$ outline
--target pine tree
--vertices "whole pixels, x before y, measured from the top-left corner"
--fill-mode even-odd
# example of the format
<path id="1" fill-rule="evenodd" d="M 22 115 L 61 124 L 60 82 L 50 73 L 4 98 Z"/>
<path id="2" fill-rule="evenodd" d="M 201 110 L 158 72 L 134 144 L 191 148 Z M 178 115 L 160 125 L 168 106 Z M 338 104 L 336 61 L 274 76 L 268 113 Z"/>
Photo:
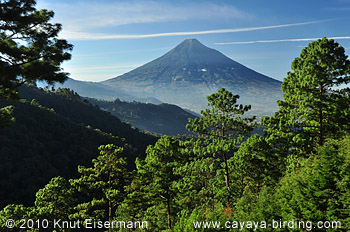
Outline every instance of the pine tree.
<path id="1" fill-rule="evenodd" d="M 266 142 L 263 137 L 257 134 L 254 134 L 241 144 L 237 152 L 230 158 L 228 162 L 230 166 L 230 174 L 234 188 L 233 191 L 233 196 L 239 198 L 243 196 L 245 191 L 251 191 L 255 193 L 258 193 L 264 185 L 276 184 L 279 178 L 281 177 L 283 168 L 281 162 L 272 150 L 273 150 Z"/>
<path id="2" fill-rule="evenodd" d="M 71 55 L 67 51 L 72 50 L 72 45 L 68 44 L 66 40 L 58 39 L 58 34 L 61 30 L 61 24 L 53 24 L 48 21 L 54 17 L 54 12 L 46 10 L 35 10 L 36 1 L 32 0 L 20 1 L 22 0 L 7 0 L 0 2 L 0 50 L 1 54 L 0 65 L 0 71 L 1 75 L 0 80 L 1 89 L 9 88 L 9 91 L 13 91 L 17 87 L 27 82 L 34 82 L 37 80 L 43 80 L 49 83 L 56 81 L 63 82 L 67 77 L 67 73 L 62 72 L 60 65 L 63 61 L 71 59 Z"/>
<path id="3" fill-rule="evenodd" d="M 62 177 L 54 177 L 44 188 L 39 190 L 36 194 L 35 206 L 36 216 L 41 219 L 46 219 L 51 223 L 55 220 L 61 219 L 62 220 L 69 220 L 69 216 L 72 212 L 73 208 L 76 203 L 76 199 L 75 197 L 74 190 L 67 180 Z"/>
<path id="4" fill-rule="evenodd" d="M 320 221 L 340 221 L 344 231 L 349 229 L 350 207 L 349 201 L 350 193 L 350 184 L 349 180 L 350 172 L 350 139 L 348 135 L 345 138 L 337 140 L 329 140 L 310 157 L 302 159 L 301 165 L 281 179 L 280 184 L 276 191 L 274 203 L 275 201 L 281 211 L 281 215 L 284 220 L 291 220 L 297 218 L 315 222 Z M 339 228 L 331 231 L 339 231 Z"/>
<path id="5" fill-rule="evenodd" d="M 178 192 L 176 200 L 177 204 L 181 206 L 181 210 L 189 213 L 196 208 L 207 209 L 215 210 L 215 204 L 216 206 L 218 195 L 222 193 L 217 189 L 222 186 L 217 184 L 219 176 L 216 174 L 216 170 L 220 167 L 220 160 L 209 157 L 195 157 L 184 164 L 180 166 L 175 169 L 175 174 L 181 177 L 176 181 L 176 188 Z"/>
<path id="6" fill-rule="evenodd" d="M 286 154 L 296 150 L 296 155 L 301 154 L 308 154 L 315 149 L 316 145 L 323 145 L 326 138 L 335 138 L 341 136 L 345 131 L 350 129 L 350 123 L 348 119 L 350 115 L 350 88 L 343 87 L 350 82 L 350 62 L 345 54 L 344 48 L 332 40 L 324 38 L 313 42 L 303 49 L 299 57 L 294 60 L 292 64 L 292 72 L 288 72 L 288 76 L 284 80 L 282 85 L 283 97 L 283 101 L 278 101 L 279 109 L 271 118 L 265 117 L 262 122 L 269 128 L 265 131 L 268 133 L 267 141 L 282 154 Z"/>
<path id="7" fill-rule="evenodd" d="M 106 145 L 99 146 L 100 154 L 97 158 L 92 160 L 94 166 L 90 167 L 79 166 L 78 171 L 82 176 L 78 179 L 73 179 L 69 182 L 81 193 L 83 198 L 88 199 L 84 202 L 79 204 L 75 207 L 76 212 L 73 216 L 74 218 L 83 219 L 90 219 L 107 220 L 112 221 L 116 207 L 121 203 L 124 197 L 124 189 L 128 176 L 126 168 L 126 158 L 122 156 L 123 148 L 110 144 Z"/>
<path id="8" fill-rule="evenodd" d="M 20 224 L 21 220 L 26 220 L 33 219 L 33 223 L 35 214 L 32 212 L 35 212 L 33 207 L 26 207 L 22 205 L 20 205 L 10 204 L 0 211 L 0 227 L 1 231 L 19 231 L 21 230 L 17 227 L 22 224 Z M 8 224 L 8 220 L 14 220 L 15 224 L 14 228 L 10 229 L 9 230 Z"/>
<path id="9" fill-rule="evenodd" d="M 185 127 L 190 131 L 200 134 L 202 139 L 208 140 L 209 144 L 206 148 L 206 152 L 216 157 L 222 157 L 224 164 L 224 172 L 226 189 L 229 194 L 230 192 L 229 169 L 227 161 L 227 154 L 236 149 L 243 139 L 243 135 L 249 135 L 253 128 L 254 124 L 253 122 L 255 118 L 244 118 L 240 117 L 246 112 L 249 111 L 251 107 L 237 104 L 239 97 L 238 95 L 234 95 L 230 92 L 223 88 L 218 91 L 218 92 L 207 97 L 209 109 L 201 112 L 202 116 L 201 118 L 189 119 L 189 124 Z"/>
<path id="10" fill-rule="evenodd" d="M 68 76 L 60 67 L 62 62 L 71 58 L 70 52 L 73 46 L 66 41 L 58 38 L 58 34 L 61 30 L 61 24 L 53 24 L 49 22 L 55 14 L 51 11 L 45 10 L 35 10 L 36 1 L 32 0 L 6 0 L 0 2 L 0 98 L 11 99 L 18 98 L 17 88 L 25 83 L 34 83 L 38 80 L 43 80 L 50 84 L 57 81 L 62 82 L 66 80 Z M 0 118 L 4 117 L 4 112 L 0 112 Z M 1 128 L 6 124 L 0 125 Z"/>
<path id="11" fill-rule="evenodd" d="M 182 165 L 182 156 L 181 147 L 179 141 L 165 135 L 164 137 L 160 138 L 154 146 L 150 145 L 146 151 L 147 156 L 145 160 L 136 159 L 137 172 L 135 175 L 135 179 L 131 185 L 133 192 L 129 194 L 128 199 L 129 207 L 135 207 L 131 210 L 137 210 L 140 212 L 138 216 L 143 218 L 143 220 L 148 219 L 156 224 L 152 225 L 164 229 L 173 227 L 176 206 L 175 205 L 175 198 L 177 194 L 177 189 L 175 183 L 179 177 L 175 174 L 175 168 Z M 164 221 L 168 222 L 164 225 Z"/>

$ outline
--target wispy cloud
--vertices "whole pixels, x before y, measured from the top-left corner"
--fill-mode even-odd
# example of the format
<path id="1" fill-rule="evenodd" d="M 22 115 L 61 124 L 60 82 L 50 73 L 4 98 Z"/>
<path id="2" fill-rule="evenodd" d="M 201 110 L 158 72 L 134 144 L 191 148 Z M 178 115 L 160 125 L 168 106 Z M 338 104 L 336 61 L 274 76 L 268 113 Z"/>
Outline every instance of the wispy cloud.
<path id="1" fill-rule="evenodd" d="M 217 43 L 214 44 L 218 45 L 231 45 L 243 44 L 247 44 L 266 43 L 270 43 L 289 42 L 303 42 L 314 41 L 322 38 L 301 38 L 299 39 L 289 39 L 271 40 L 265 40 L 249 41 L 233 42 Z M 350 36 L 344 36 L 342 37 L 328 37 L 328 39 L 341 40 L 346 40 L 350 39 Z"/>
<path id="2" fill-rule="evenodd" d="M 322 21 L 314 21 L 298 23 L 288 24 L 274 25 L 258 27 L 236 28 L 227 29 L 211 30 L 198 31 L 184 32 L 171 32 L 165 33 L 143 34 L 134 34 L 136 35 L 128 34 L 105 34 L 87 33 L 83 32 L 65 31 L 61 32 L 61 37 L 66 39 L 77 40 L 95 40 L 118 39 L 132 39 L 151 38 L 158 37 L 181 36 L 194 35 L 213 34 L 232 33 L 252 31 L 272 29 L 279 28 L 299 26 L 318 23 L 329 21 L 330 20 L 324 20 Z M 253 43 L 253 41 L 250 42 Z M 229 44 L 231 43 L 226 43 Z"/>
<path id="3" fill-rule="evenodd" d="M 142 65 L 143 64 L 130 64 L 132 65 L 127 65 L 109 66 L 104 66 L 86 67 L 75 67 L 65 68 L 70 71 L 68 72 L 77 73 L 83 73 L 88 72 L 86 73 L 97 72 L 105 72 L 110 70 L 125 69 L 129 69 L 138 67 Z"/>
<path id="4" fill-rule="evenodd" d="M 139 0 L 125 1 L 110 1 L 104 0 L 87 2 L 82 0 L 65 2 L 54 0 L 38 0 L 38 8 L 45 8 L 55 10 L 55 20 L 63 24 L 64 28 L 70 31 L 85 31 L 93 30 L 97 28 L 110 27 L 131 24 L 162 22 L 172 22 L 193 19 L 198 19 L 200 20 L 207 19 L 211 20 L 216 19 L 246 19 L 254 18 L 254 16 L 230 5 L 219 5 L 214 3 L 198 4 L 192 3 L 176 4 L 176 2 L 144 1 Z"/>
<path id="5" fill-rule="evenodd" d="M 334 7 L 330 8 L 326 8 L 329 10 L 336 11 L 350 11 L 350 7 Z"/>

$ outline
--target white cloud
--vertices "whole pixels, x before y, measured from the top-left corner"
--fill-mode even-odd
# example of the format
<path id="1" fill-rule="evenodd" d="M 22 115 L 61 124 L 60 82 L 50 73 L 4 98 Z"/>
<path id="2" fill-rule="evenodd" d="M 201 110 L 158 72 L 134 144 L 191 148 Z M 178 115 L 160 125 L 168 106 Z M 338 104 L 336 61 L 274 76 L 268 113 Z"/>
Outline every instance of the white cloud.
<path id="1" fill-rule="evenodd" d="M 153 1 L 145 1 L 137 0 L 124 2 L 118 1 L 76 1 L 64 2 L 49 0 L 38 0 L 38 8 L 52 9 L 56 13 L 55 20 L 61 23 L 68 31 L 87 31 L 98 28 L 124 25 L 142 23 L 167 22 L 194 19 L 246 19 L 253 18 L 253 16 L 229 5 L 218 5 L 213 3 L 201 4 L 188 3 L 184 4 L 178 4 Z"/>
<path id="2" fill-rule="evenodd" d="M 270 43 L 287 42 L 299 42 L 310 41 L 314 41 L 322 38 L 302 38 L 300 39 L 289 39 L 271 40 L 266 40 L 248 41 L 235 42 L 217 43 L 214 44 L 218 45 L 231 45 L 244 44 L 248 44 L 265 43 Z M 345 40 L 350 39 L 350 37 L 348 36 L 345 36 L 341 37 L 328 37 L 328 39 L 341 40 Z"/>
<path id="3" fill-rule="evenodd" d="M 86 73 L 97 72 L 106 72 L 111 70 L 124 69 L 129 69 L 138 67 L 142 65 L 143 64 L 130 64 L 132 65 L 127 65 L 109 66 L 104 66 L 86 67 L 76 67 L 64 68 L 66 69 L 73 73 L 83 73 L 88 72 Z"/>
<path id="4" fill-rule="evenodd" d="M 310 22 L 306 22 L 289 24 L 275 25 L 259 27 L 236 28 L 230 29 L 208 30 L 202 31 L 180 32 L 157 33 L 153 34 L 134 34 L 136 35 L 128 34 L 102 34 L 90 33 L 80 32 L 68 31 L 64 30 L 60 35 L 62 37 L 66 39 L 75 40 L 94 40 L 117 39 L 134 39 L 147 38 L 162 37 L 192 35 L 215 34 L 230 33 L 262 30 L 280 28 L 288 27 L 299 26 L 310 24 L 325 22 L 326 21 L 312 21 Z M 246 43 L 252 43 L 255 41 L 245 42 Z M 225 43 L 228 44 L 233 44 L 231 43 Z"/>

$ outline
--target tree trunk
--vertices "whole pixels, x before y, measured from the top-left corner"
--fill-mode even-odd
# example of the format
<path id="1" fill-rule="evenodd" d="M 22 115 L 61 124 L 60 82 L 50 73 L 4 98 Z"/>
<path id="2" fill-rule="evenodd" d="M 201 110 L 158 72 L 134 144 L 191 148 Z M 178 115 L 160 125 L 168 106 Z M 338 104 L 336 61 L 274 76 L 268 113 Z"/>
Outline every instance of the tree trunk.
<path id="1" fill-rule="evenodd" d="M 226 187 L 228 194 L 230 193 L 229 184 L 229 173 L 227 160 L 227 156 L 226 152 L 223 152 L 223 157 L 225 168 L 225 181 Z M 225 129 L 222 123 L 221 133 L 221 137 L 224 138 L 225 134 Z M 225 115 L 225 111 L 223 111 L 223 115 Z"/>
<path id="2" fill-rule="evenodd" d="M 223 157 L 225 169 L 225 171 L 224 176 L 225 174 L 225 180 L 226 188 L 228 195 L 227 203 L 228 203 L 230 199 L 229 198 L 230 191 L 229 184 L 229 173 L 227 160 L 227 156 L 226 152 L 223 152 Z M 221 137 L 224 138 L 225 134 L 225 129 L 223 125 L 222 124 L 221 133 Z M 223 115 L 225 115 L 225 111 L 223 111 Z"/>
<path id="3" fill-rule="evenodd" d="M 225 171 L 224 176 L 225 174 L 225 181 L 227 192 L 230 193 L 229 182 L 229 173 L 227 159 L 227 155 L 224 151 L 223 156 L 223 158 L 225 167 Z"/>

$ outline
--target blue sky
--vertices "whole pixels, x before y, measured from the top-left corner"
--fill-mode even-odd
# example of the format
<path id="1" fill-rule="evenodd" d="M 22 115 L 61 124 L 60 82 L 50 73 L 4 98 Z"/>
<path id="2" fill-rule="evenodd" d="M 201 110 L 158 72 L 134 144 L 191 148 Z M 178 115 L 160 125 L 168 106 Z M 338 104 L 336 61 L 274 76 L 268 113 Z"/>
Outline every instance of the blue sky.
<path id="1" fill-rule="evenodd" d="M 102 81 L 127 72 L 162 55 L 186 39 L 195 38 L 207 46 L 218 50 L 227 56 L 244 65 L 266 75 L 279 80 L 283 80 L 290 68 L 292 61 L 311 40 L 325 36 L 334 38 L 345 48 L 348 56 L 350 49 L 350 0 L 295 0 L 291 1 L 275 0 L 221 0 L 211 1 L 193 0 L 159 1 L 131 0 L 127 1 L 117 0 L 37 0 L 37 9 L 49 9 L 55 12 L 54 22 L 62 23 L 63 29 L 60 36 L 74 45 L 73 56 L 71 60 L 63 64 L 63 69 L 71 74 L 71 78 L 78 80 L 93 81 Z"/>

